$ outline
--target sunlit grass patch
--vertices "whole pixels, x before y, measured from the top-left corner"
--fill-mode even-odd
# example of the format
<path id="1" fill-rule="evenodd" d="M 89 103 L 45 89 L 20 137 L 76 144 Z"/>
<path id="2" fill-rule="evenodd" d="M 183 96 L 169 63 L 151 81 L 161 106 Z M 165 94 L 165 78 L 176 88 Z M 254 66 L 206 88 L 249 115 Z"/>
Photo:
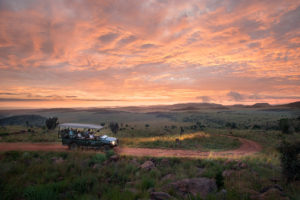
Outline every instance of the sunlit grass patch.
<path id="1" fill-rule="evenodd" d="M 178 135 L 154 137 L 132 138 L 121 138 L 121 144 L 125 146 L 139 147 L 152 148 L 159 148 L 180 149 L 191 149 L 207 151 L 216 151 L 234 149 L 239 147 L 241 143 L 238 139 L 217 135 L 211 135 L 204 132 L 195 132 L 197 133 L 183 134 L 182 136 Z"/>

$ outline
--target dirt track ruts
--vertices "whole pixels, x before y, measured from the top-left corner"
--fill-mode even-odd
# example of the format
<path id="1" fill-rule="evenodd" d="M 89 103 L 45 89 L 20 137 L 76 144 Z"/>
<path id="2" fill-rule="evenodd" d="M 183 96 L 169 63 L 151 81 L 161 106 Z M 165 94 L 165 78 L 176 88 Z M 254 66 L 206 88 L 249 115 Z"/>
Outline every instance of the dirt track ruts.
<path id="1" fill-rule="evenodd" d="M 179 157 L 200 158 L 217 157 L 221 158 L 236 157 L 247 156 L 258 152 L 262 149 L 261 145 L 253 141 L 246 139 L 242 138 L 238 138 L 242 144 L 238 149 L 216 152 L 209 152 L 190 150 L 161 149 L 142 148 L 120 147 L 115 148 L 116 152 L 121 155 L 136 156 L 162 157 Z M 67 147 L 61 144 L 57 143 L 0 143 L 0 151 L 10 151 L 14 150 L 25 151 L 69 151 Z"/>

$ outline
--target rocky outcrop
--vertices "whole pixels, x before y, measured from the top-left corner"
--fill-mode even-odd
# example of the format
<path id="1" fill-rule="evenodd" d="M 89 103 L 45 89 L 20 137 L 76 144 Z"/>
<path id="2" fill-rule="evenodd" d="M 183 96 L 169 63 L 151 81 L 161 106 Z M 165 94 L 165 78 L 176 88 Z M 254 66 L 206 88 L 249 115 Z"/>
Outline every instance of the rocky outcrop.
<path id="1" fill-rule="evenodd" d="M 163 192 L 151 192 L 150 195 L 151 200 L 168 200 L 173 198 L 167 193 Z"/>
<path id="2" fill-rule="evenodd" d="M 149 161 L 145 161 L 141 166 L 140 165 L 141 169 L 150 170 L 154 168 L 155 168 L 155 164 L 151 161 L 147 160 Z"/>
<path id="3" fill-rule="evenodd" d="M 216 183 L 214 179 L 204 178 L 193 178 L 189 179 L 185 179 L 174 182 L 167 186 L 173 189 L 179 195 L 183 197 L 184 197 L 190 194 L 190 195 L 197 196 L 197 195 L 201 197 L 201 198 L 205 198 L 209 193 L 212 193 L 217 191 L 217 187 Z"/>

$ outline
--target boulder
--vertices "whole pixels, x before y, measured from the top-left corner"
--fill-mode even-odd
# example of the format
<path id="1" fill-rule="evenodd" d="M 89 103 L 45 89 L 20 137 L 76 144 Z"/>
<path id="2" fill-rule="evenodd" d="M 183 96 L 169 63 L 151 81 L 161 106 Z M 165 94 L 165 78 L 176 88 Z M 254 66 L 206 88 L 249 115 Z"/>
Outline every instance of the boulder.
<path id="1" fill-rule="evenodd" d="M 244 169 L 248 168 L 248 165 L 246 163 L 239 161 L 241 162 L 236 163 L 233 167 L 233 169 L 239 170 L 240 169 Z"/>
<path id="2" fill-rule="evenodd" d="M 283 189 L 280 185 L 276 184 L 274 185 L 268 186 L 263 188 L 260 192 L 260 193 L 264 193 L 271 189 L 275 188 L 276 189 L 282 192 L 283 192 Z"/>
<path id="3" fill-rule="evenodd" d="M 175 177 L 175 175 L 173 174 L 169 174 L 165 175 L 163 178 L 162 176 L 162 181 L 174 179 Z"/>
<path id="4" fill-rule="evenodd" d="M 263 193 L 259 195 L 259 200 L 267 200 L 271 199 L 282 200 L 289 200 L 289 196 L 288 198 L 284 193 L 279 190 L 275 188 L 272 188 Z"/>
<path id="5" fill-rule="evenodd" d="M 282 187 L 278 185 L 271 185 L 273 186 L 268 186 L 263 188 L 260 192 L 260 194 L 252 195 L 250 197 L 251 200 L 269 200 L 273 199 L 280 200 L 289 200 L 289 199 L 283 191 Z"/>
<path id="6" fill-rule="evenodd" d="M 224 170 L 222 174 L 223 177 L 230 177 L 234 172 L 234 170 Z"/>
<path id="7" fill-rule="evenodd" d="M 217 187 L 216 183 L 214 179 L 204 178 L 193 178 L 189 179 L 185 179 L 181 180 L 171 183 L 168 187 L 172 188 L 178 195 L 185 197 L 189 194 L 195 196 L 199 195 L 201 198 L 205 198 L 209 193 L 215 192 L 217 191 Z"/>
<path id="8" fill-rule="evenodd" d="M 153 200 L 167 200 L 172 198 L 168 193 L 162 192 L 151 192 L 150 195 L 150 199 Z"/>
<path id="9" fill-rule="evenodd" d="M 147 160 L 149 161 L 146 161 L 140 166 L 141 168 L 146 170 L 150 170 L 154 168 L 155 168 L 155 164 L 151 161 Z"/>
<path id="10" fill-rule="evenodd" d="M 133 165 L 138 166 L 139 164 L 139 163 L 136 158 L 134 158 L 129 162 Z"/>
<path id="11" fill-rule="evenodd" d="M 114 155 L 110 157 L 109 160 L 112 161 L 118 161 L 119 160 L 119 156 L 118 155 Z"/>
<path id="12" fill-rule="evenodd" d="M 53 158 L 52 156 L 51 161 L 56 164 L 60 164 L 64 162 L 63 158 L 59 157 L 60 158 L 54 157 Z"/>
<path id="13" fill-rule="evenodd" d="M 197 168 L 196 176 L 203 176 L 201 175 L 205 172 L 205 168 Z"/>
<path id="14" fill-rule="evenodd" d="M 160 166 L 165 167 L 170 165 L 169 161 L 167 160 L 169 159 L 163 158 L 160 162 Z"/>

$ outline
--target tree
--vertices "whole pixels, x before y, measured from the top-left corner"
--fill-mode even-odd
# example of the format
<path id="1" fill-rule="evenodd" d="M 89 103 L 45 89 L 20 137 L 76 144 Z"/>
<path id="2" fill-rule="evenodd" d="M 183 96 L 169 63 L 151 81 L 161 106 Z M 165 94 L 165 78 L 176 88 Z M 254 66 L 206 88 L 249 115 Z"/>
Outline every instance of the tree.
<path id="1" fill-rule="evenodd" d="M 114 134 L 117 134 L 118 130 L 119 132 L 119 127 L 118 123 L 114 122 L 110 122 L 109 126 L 111 130 Z"/>
<path id="2" fill-rule="evenodd" d="M 292 125 L 290 120 L 286 118 L 282 118 L 284 119 L 280 119 L 279 122 L 279 127 L 282 132 L 282 133 L 286 134 L 290 134 L 294 132 L 294 129 Z"/>
<path id="3" fill-rule="evenodd" d="M 182 127 L 180 127 L 180 137 L 184 132 L 184 128 Z"/>
<path id="4" fill-rule="evenodd" d="M 58 124 L 59 124 L 58 119 L 57 117 L 51 117 L 47 119 L 45 123 L 48 130 L 52 130 L 56 128 Z"/>
<path id="5" fill-rule="evenodd" d="M 300 152 L 300 141 L 298 141 L 291 143 L 284 140 L 283 140 L 279 148 L 278 149 L 281 155 L 280 156 L 281 163 L 282 169 L 282 174 L 286 179 L 288 183 L 294 180 L 299 180 L 300 178 L 300 160 L 299 156 Z"/>

